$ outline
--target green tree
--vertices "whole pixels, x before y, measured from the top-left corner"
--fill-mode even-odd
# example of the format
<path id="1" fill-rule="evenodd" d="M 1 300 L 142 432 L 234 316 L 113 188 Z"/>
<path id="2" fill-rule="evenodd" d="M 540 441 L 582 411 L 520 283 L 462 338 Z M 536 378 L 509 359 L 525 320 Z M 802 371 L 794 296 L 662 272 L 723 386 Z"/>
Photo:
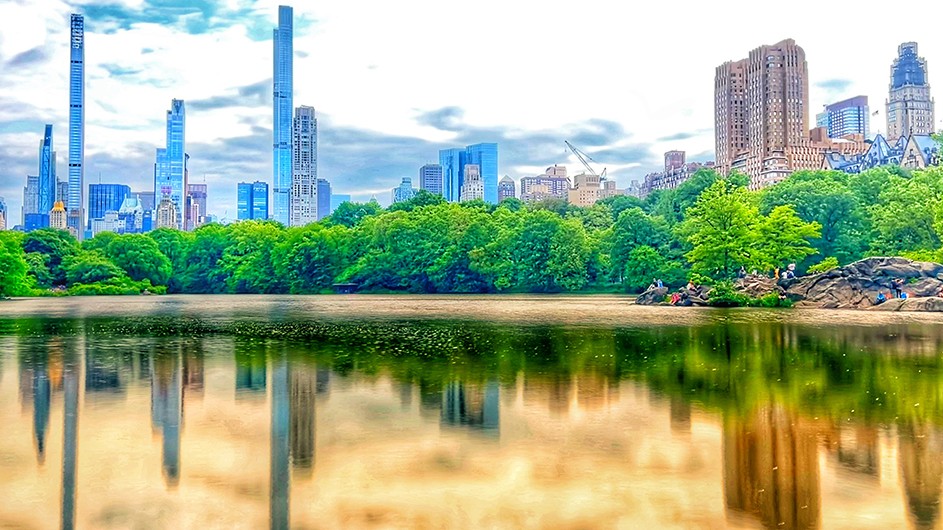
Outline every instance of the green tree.
<path id="1" fill-rule="evenodd" d="M 623 278 L 623 282 L 626 292 L 637 293 L 644 291 L 655 279 L 661 279 L 666 286 L 675 286 L 683 281 L 683 271 L 676 265 L 671 263 L 660 253 L 650 246 L 641 245 L 632 249 L 627 256 Z"/>
<path id="2" fill-rule="evenodd" d="M 229 244 L 228 231 L 225 227 L 215 224 L 203 225 L 193 232 L 193 240 L 189 247 L 187 255 L 186 269 L 181 280 L 183 292 L 192 293 L 222 293 L 227 292 L 227 273 L 220 266 L 220 261 Z"/>
<path id="3" fill-rule="evenodd" d="M 426 190 L 419 190 L 416 195 L 412 198 L 402 202 L 392 204 L 387 211 L 411 211 L 417 208 L 442 204 L 446 202 L 444 198 L 438 194 L 434 194 Z"/>
<path id="4" fill-rule="evenodd" d="M 716 181 L 699 196 L 693 206 L 686 211 L 687 216 L 680 230 L 692 248 L 685 256 L 691 264 L 694 272 L 718 276 L 722 278 L 731 278 L 740 266 L 749 266 L 755 263 L 757 256 L 751 250 L 751 245 L 755 240 L 755 226 L 758 216 L 758 209 L 745 188 L 728 179 L 722 179 Z"/>
<path id="5" fill-rule="evenodd" d="M 226 277 L 226 284 L 230 292 L 241 293 L 277 293 L 285 290 L 281 282 L 282 278 L 277 274 L 273 251 L 281 242 L 285 233 L 282 225 L 269 221 L 243 221 L 230 226 L 225 248 L 217 265 L 218 270 Z"/>
<path id="6" fill-rule="evenodd" d="M 769 215 L 762 218 L 757 226 L 754 246 L 758 251 L 755 261 L 759 261 L 765 268 L 780 268 L 790 263 L 799 261 L 808 256 L 815 254 L 815 249 L 809 244 L 809 240 L 820 237 L 821 226 L 816 222 L 806 222 L 800 219 L 791 205 L 783 205 L 774 207 Z"/>
<path id="7" fill-rule="evenodd" d="M 127 279 L 125 272 L 111 261 L 99 251 L 88 251 L 84 250 L 67 257 L 63 260 L 67 280 L 70 285 L 79 284 L 88 284 L 118 280 Z"/>
<path id="8" fill-rule="evenodd" d="M 125 271 L 130 278 L 135 281 L 149 280 L 152 285 L 167 285 L 173 271 L 170 259 L 161 252 L 155 240 L 147 236 L 139 234 L 127 234 L 112 238 L 111 242 L 104 248 L 104 254 L 116 265 Z"/>
<path id="9" fill-rule="evenodd" d="M 610 280 L 617 282 L 621 281 L 629 254 L 637 247 L 642 246 L 660 248 L 667 243 L 670 235 L 666 222 L 660 217 L 647 215 L 641 208 L 635 207 L 624 210 L 620 215 L 613 227 L 611 239 L 610 269 Z"/>
<path id="10" fill-rule="evenodd" d="M 332 224 L 341 225 L 349 228 L 359 225 L 364 219 L 378 214 L 382 211 L 382 207 L 375 200 L 365 203 L 347 202 L 341 203 L 327 219 L 327 224 Z"/>
<path id="11" fill-rule="evenodd" d="M 65 231 L 51 228 L 44 228 L 27 233 L 23 241 L 23 250 L 27 253 L 38 253 L 44 257 L 46 269 L 49 273 L 51 278 L 51 284 L 40 283 L 37 277 L 37 286 L 46 288 L 66 284 L 66 274 L 61 262 L 66 258 L 73 255 L 79 251 L 79 246 L 77 241 L 72 235 Z"/>
<path id="12" fill-rule="evenodd" d="M 194 234 L 164 227 L 147 233 L 146 236 L 154 240 L 162 254 L 170 260 L 172 272 L 167 283 L 168 291 L 174 293 L 183 292 L 183 280 L 187 270 L 187 261 L 190 248 L 194 240 Z"/>
<path id="13" fill-rule="evenodd" d="M 20 235 L 11 231 L 0 231 L 0 298 L 28 294 L 29 286 L 27 274 L 28 269 Z"/>
<path id="14" fill-rule="evenodd" d="M 939 248 L 941 241 L 937 226 L 937 217 L 943 212 L 940 207 L 943 194 L 943 169 L 938 169 L 916 172 L 911 178 L 891 177 L 886 187 L 880 193 L 878 202 L 869 208 L 872 220 L 873 241 L 871 250 L 876 253 L 895 255 L 903 252 Z"/>
<path id="15" fill-rule="evenodd" d="M 285 237 L 275 248 L 272 257 L 276 274 L 293 294 L 314 293 L 331 287 L 335 279 L 342 271 L 346 262 L 345 249 L 345 241 L 349 236 L 349 230 L 342 226 L 325 227 L 319 224 L 311 224 L 307 226 L 289 229 Z"/>

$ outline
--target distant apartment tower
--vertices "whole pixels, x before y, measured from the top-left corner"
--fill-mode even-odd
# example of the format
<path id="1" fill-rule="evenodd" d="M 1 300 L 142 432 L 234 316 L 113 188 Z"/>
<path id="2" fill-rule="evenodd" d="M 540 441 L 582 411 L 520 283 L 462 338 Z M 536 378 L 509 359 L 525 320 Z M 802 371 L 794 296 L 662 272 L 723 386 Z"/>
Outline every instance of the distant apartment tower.
<path id="1" fill-rule="evenodd" d="M 570 186 L 570 181 L 567 175 L 566 167 L 561 165 L 554 165 L 546 169 L 544 174 L 531 177 L 522 177 L 520 180 L 520 200 L 527 202 L 537 201 L 549 198 L 554 198 L 567 199 Z"/>
<path id="2" fill-rule="evenodd" d="M 428 191 L 430 193 L 438 195 L 443 195 L 443 167 L 439 164 L 425 164 L 419 170 L 419 189 Z"/>
<path id="3" fill-rule="evenodd" d="M 908 42 L 900 45 L 898 49 L 898 56 L 891 65 L 889 97 L 886 103 L 887 131 L 887 140 L 892 143 L 901 137 L 932 135 L 935 131 L 935 114 L 934 101 L 931 96 L 926 59 L 918 56 L 918 47 L 916 42 Z"/>
<path id="4" fill-rule="evenodd" d="M 498 197 L 499 203 L 507 199 L 516 197 L 514 181 L 507 174 L 499 181 L 498 190 Z"/>
<path id="5" fill-rule="evenodd" d="M 658 190 L 674 189 L 685 182 L 698 171 L 702 169 L 714 169 L 714 162 L 701 163 L 697 162 L 687 163 L 685 151 L 670 151 L 665 153 L 664 171 L 646 174 L 641 184 L 633 180 L 633 186 L 632 195 L 643 198 L 652 192 Z"/>
<path id="6" fill-rule="evenodd" d="M 77 14 L 71 14 L 70 21 L 71 34 L 70 39 L 69 131 L 69 190 L 67 208 L 69 219 L 68 223 L 79 235 L 83 232 L 80 228 L 85 226 L 85 219 L 83 210 L 85 201 L 84 164 L 84 64 L 84 16 Z"/>
<path id="7" fill-rule="evenodd" d="M 417 190 L 412 187 L 412 182 L 410 177 L 402 177 L 401 184 L 391 190 L 391 199 L 392 203 L 397 203 L 406 201 L 415 197 Z"/>
<path id="8" fill-rule="evenodd" d="M 48 214 L 52 209 L 56 200 L 57 187 L 56 166 L 56 154 L 53 147 L 53 126 L 47 123 L 43 138 L 40 142 L 39 151 L 39 184 L 38 213 Z"/>
<path id="9" fill-rule="evenodd" d="M 269 215 L 269 205 L 268 201 L 269 191 L 269 187 L 267 183 L 259 181 L 252 183 L 239 183 L 237 194 L 237 220 L 249 220 L 254 219 L 261 220 L 268 219 Z"/>
<path id="10" fill-rule="evenodd" d="M 106 212 L 111 211 L 116 212 L 120 210 L 121 206 L 125 199 L 131 195 L 131 190 L 129 186 L 122 184 L 89 184 L 88 203 L 88 208 L 89 220 L 100 219 L 104 219 Z"/>
<path id="11" fill-rule="evenodd" d="M 317 208 L 318 204 L 317 151 L 317 122 L 314 108 L 309 106 L 302 106 L 295 109 L 293 124 L 292 151 L 292 175 L 290 201 L 290 226 L 303 226 L 316 221 L 318 217 Z"/>
<path id="12" fill-rule="evenodd" d="M 791 171 L 820 163 L 820 157 L 814 162 L 810 161 L 817 155 L 809 146 L 808 91 L 808 73 L 804 50 L 790 38 L 771 46 L 765 45 L 752 50 L 746 59 L 726 63 L 716 68 L 715 83 L 715 148 L 721 170 L 725 172 L 738 168 L 751 178 L 751 188 L 761 188 L 783 180 Z"/>
<path id="13" fill-rule="evenodd" d="M 273 201 L 273 219 L 287 226 L 291 225 L 291 198 L 293 160 L 292 155 L 293 125 L 292 121 L 293 103 L 293 9 L 288 6 L 278 6 L 278 26 L 273 31 L 273 181 L 272 189 Z"/>
<path id="14" fill-rule="evenodd" d="M 320 220 L 329 215 L 331 211 L 332 191 L 330 183 L 326 179 L 320 178 L 317 181 L 317 220 Z"/>
<path id="15" fill-rule="evenodd" d="M 179 215 L 176 211 L 176 206 L 172 200 L 166 196 L 161 199 L 161 200 L 157 208 L 155 216 L 155 228 L 178 228 L 177 221 Z"/>
<path id="16" fill-rule="evenodd" d="M 56 200 L 64 203 L 67 207 L 68 203 L 69 193 L 68 181 L 57 180 L 56 187 Z"/>
<path id="17" fill-rule="evenodd" d="M 8 214 L 6 200 L 2 197 L 0 197 L 0 230 L 7 230 L 7 224 Z"/>
<path id="18" fill-rule="evenodd" d="M 185 229 L 185 218 L 187 178 L 187 162 L 188 156 L 185 151 L 185 105 L 183 100 L 173 99 L 171 103 L 171 109 L 166 112 L 166 148 L 157 148 L 156 153 L 154 184 L 154 193 L 157 201 L 166 196 L 175 204 L 174 213 L 178 216 L 176 229 Z"/>
<path id="19" fill-rule="evenodd" d="M 839 138 L 853 134 L 858 134 L 868 137 L 870 133 L 870 114 L 867 96 L 859 96 L 837 102 L 826 106 L 824 111 L 816 115 L 816 126 L 820 128 L 826 128 L 829 138 Z"/>
<path id="20" fill-rule="evenodd" d="M 464 170 L 464 175 L 460 198 L 460 202 L 466 202 L 475 200 L 484 199 L 485 193 L 484 183 L 481 175 L 479 166 L 476 164 L 466 164 Z"/>
<path id="21" fill-rule="evenodd" d="M 666 171 L 680 168 L 685 165 L 686 154 L 685 151 L 673 150 L 666 152 L 664 156 L 664 166 Z"/>
<path id="22" fill-rule="evenodd" d="M 498 202 L 497 189 L 498 147 L 496 143 L 480 143 L 478 144 L 470 145 L 463 149 L 449 149 L 441 150 L 439 154 L 439 164 L 442 168 L 443 176 L 443 197 L 450 202 L 456 202 L 460 200 L 466 164 L 477 165 L 484 191 L 484 201 L 494 205 Z"/>
<path id="23" fill-rule="evenodd" d="M 207 184 L 188 184 L 186 198 L 186 216 L 185 220 L 186 230 L 193 230 L 203 224 L 207 213 L 207 202 L 208 188 Z"/>
<path id="24" fill-rule="evenodd" d="M 39 176 L 28 175 L 26 185 L 23 190 L 22 222 L 25 227 L 27 224 L 27 217 L 31 215 L 37 215 L 40 213 L 39 206 Z"/>

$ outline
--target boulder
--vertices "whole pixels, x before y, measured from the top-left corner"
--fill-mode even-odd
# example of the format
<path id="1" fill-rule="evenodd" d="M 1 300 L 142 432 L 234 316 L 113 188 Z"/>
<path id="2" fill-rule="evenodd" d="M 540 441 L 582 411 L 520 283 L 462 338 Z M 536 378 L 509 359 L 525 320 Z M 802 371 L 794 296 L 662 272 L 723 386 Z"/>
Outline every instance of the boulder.
<path id="1" fill-rule="evenodd" d="M 747 275 L 746 277 L 737 279 L 733 286 L 740 292 L 754 298 L 759 298 L 771 294 L 780 294 L 784 293 L 784 289 L 778 284 L 776 279 L 770 278 L 760 275 Z"/>
<path id="2" fill-rule="evenodd" d="M 920 297 L 901 299 L 893 299 L 878 305 L 871 306 L 867 310 L 876 311 L 914 311 L 937 312 L 943 312 L 943 298 L 936 296 L 931 297 Z"/>
<path id="3" fill-rule="evenodd" d="M 656 288 L 650 289 L 641 294 L 636 298 L 635 303 L 642 305 L 655 305 L 664 302 L 668 292 L 668 287 L 663 287 L 661 288 Z"/>
<path id="4" fill-rule="evenodd" d="M 933 297 L 943 289 L 943 264 L 913 261 L 895 257 L 875 257 L 865 259 L 827 272 L 795 279 L 788 282 L 780 282 L 786 289 L 786 296 L 797 302 L 796 307 L 866 309 L 873 306 L 878 293 L 883 292 L 890 298 L 893 294 L 892 280 L 900 278 L 905 281 L 903 291 L 914 297 Z M 935 311 L 936 304 L 926 303 L 916 304 L 906 303 L 907 306 L 924 308 L 915 310 Z M 895 299 L 895 304 L 889 305 L 887 311 L 897 304 Z"/>

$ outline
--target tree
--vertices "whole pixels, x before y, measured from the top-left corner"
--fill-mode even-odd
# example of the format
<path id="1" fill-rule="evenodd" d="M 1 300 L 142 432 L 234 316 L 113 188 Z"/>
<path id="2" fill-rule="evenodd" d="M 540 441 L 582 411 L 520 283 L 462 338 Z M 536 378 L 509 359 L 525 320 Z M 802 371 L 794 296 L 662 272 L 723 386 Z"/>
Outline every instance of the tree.
<path id="1" fill-rule="evenodd" d="M 23 241 L 23 250 L 27 253 L 39 253 L 44 257 L 46 269 L 50 273 L 51 283 L 47 284 L 40 284 L 37 278 L 37 285 L 46 288 L 58 285 L 64 285 L 66 281 L 65 271 L 61 265 L 65 258 L 73 255 L 79 251 L 78 241 L 66 231 L 50 228 L 44 228 L 27 233 Z"/>
<path id="2" fill-rule="evenodd" d="M 164 227 L 147 233 L 146 236 L 154 240 L 158 248 L 170 261 L 172 270 L 170 278 L 167 283 L 168 291 L 174 293 L 183 292 L 183 279 L 187 269 L 187 261 L 189 252 L 194 240 L 194 234 Z"/>
<path id="3" fill-rule="evenodd" d="M 219 266 L 219 262 L 229 244 L 227 228 L 216 224 L 203 225 L 193 232 L 193 241 L 187 254 L 186 269 L 181 280 L 183 292 L 194 293 L 224 293 L 227 289 L 227 273 Z"/>
<path id="4" fill-rule="evenodd" d="M 625 262 L 623 282 L 626 292 L 635 293 L 642 292 L 656 279 L 661 279 L 666 286 L 674 286 L 682 283 L 684 276 L 683 271 L 675 264 L 671 263 L 660 253 L 650 246 L 640 245 L 630 251 Z"/>
<path id="5" fill-rule="evenodd" d="M 291 293 L 315 293 L 330 287 L 336 278 L 343 270 L 345 262 L 345 240 L 350 236 L 348 228 L 341 226 L 326 227 L 319 224 L 311 224 L 304 227 L 292 228 L 274 250 L 272 257 L 276 274 L 287 286 Z"/>
<path id="6" fill-rule="evenodd" d="M 161 252 L 157 244 L 152 238 L 139 234 L 127 234 L 112 238 L 110 243 L 104 248 L 104 254 L 116 265 L 125 271 L 132 280 L 136 281 L 149 280 L 152 285 L 167 285 L 173 271 L 170 259 Z"/>
<path id="7" fill-rule="evenodd" d="M 127 277 L 124 271 L 109 260 L 100 251 L 88 251 L 84 250 L 69 256 L 63 262 L 67 280 L 70 285 L 79 284 L 89 284 L 108 281 L 126 279 Z"/>
<path id="8" fill-rule="evenodd" d="M 226 285 L 229 291 L 237 293 L 276 293 L 284 290 L 281 282 L 282 278 L 276 272 L 273 251 L 282 241 L 285 231 L 280 224 L 268 221 L 243 221 L 230 226 L 224 251 L 217 264 L 217 268 L 226 278 Z"/>
<path id="9" fill-rule="evenodd" d="M 634 207 L 625 210 L 620 214 L 613 228 L 611 240 L 610 267 L 610 279 L 617 282 L 622 280 L 629 254 L 636 248 L 640 246 L 659 248 L 669 240 L 669 233 L 666 222 L 659 216 L 651 216 L 645 213 L 641 208 Z"/>
<path id="10" fill-rule="evenodd" d="M 699 196 L 693 206 L 687 210 L 687 218 L 681 226 L 681 231 L 693 249 L 684 255 L 692 265 L 692 271 L 709 275 L 718 275 L 722 278 L 730 278 L 740 266 L 748 266 L 756 262 L 756 254 L 750 251 L 754 238 L 754 229 L 758 214 L 758 210 L 745 188 L 727 179 L 721 179 L 716 181 Z"/>
<path id="11" fill-rule="evenodd" d="M 758 251 L 757 255 L 753 260 L 759 262 L 766 268 L 780 268 L 790 263 L 798 261 L 817 252 L 813 249 L 808 240 L 820 237 L 821 226 L 816 222 L 806 222 L 799 218 L 792 206 L 788 205 L 774 207 L 769 215 L 761 219 L 757 226 L 756 237 L 754 244 Z"/>
<path id="12" fill-rule="evenodd" d="M 615 223 L 622 212 L 631 208 L 639 208 L 645 210 L 647 204 L 642 200 L 634 196 L 622 195 L 616 195 L 597 201 L 595 205 L 603 205 L 609 207 L 612 218 L 612 222 Z"/>
<path id="13" fill-rule="evenodd" d="M 939 248 L 941 243 L 940 234 L 937 230 L 939 214 L 943 214 L 941 207 L 941 197 L 943 197 L 943 170 L 918 171 L 912 178 L 891 177 L 887 185 L 880 193 L 878 202 L 868 208 L 872 219 L 873 239 L 872 252 L 893 255 L 903 252 Z"/>
<path id="14" fill-rule="evenodd" d="M 0 231 L 0 298 L 2 298 L 24 294 L 28 293 L 27 265 L 19 233 L 8 231 Z"/>
<path id="15" fill-rule="evenodd" d="M 365 203 L 345 202 L 339 205 L 331 215 L 327 218 L 327 223 L 341 225 L 350 228 L 359 225 L 365 218 L 379 214 L 383 209 L 375 200 Z"/>
<path id="16" fill-rule="evenodd" d="M 442 204 L 446 202 L 442 195 L 432 193 L 427 190 L 419 190 L 414 197 L 404 201 L 392 204 L 387 211 L 411 211 L 417 208 Z"/>

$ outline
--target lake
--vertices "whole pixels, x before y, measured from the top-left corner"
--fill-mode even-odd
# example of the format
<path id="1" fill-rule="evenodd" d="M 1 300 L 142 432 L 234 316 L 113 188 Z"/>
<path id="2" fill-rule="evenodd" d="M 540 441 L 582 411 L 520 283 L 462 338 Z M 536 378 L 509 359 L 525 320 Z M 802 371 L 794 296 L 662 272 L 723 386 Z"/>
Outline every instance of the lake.
<path id="1" fill-rule="evenodd" d="M 60 298 L 0 301 L 0 528 L 652 528 L 934 528 L 940 525 L 943 488 L 943 315 L 835 311 L 640 307 L 619 296 L 195 296 Z"/>

